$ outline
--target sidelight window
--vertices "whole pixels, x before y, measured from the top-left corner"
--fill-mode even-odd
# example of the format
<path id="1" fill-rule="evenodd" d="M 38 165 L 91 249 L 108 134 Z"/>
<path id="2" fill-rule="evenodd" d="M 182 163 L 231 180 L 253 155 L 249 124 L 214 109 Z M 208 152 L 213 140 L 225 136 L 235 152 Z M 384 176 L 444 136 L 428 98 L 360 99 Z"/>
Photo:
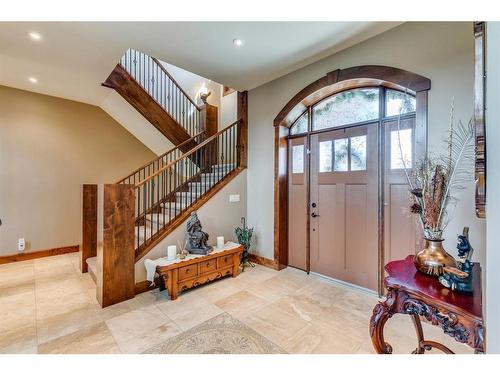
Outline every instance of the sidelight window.
<path id="1" fill-rule="evenodd" d="M 304 173 L 304 145 L 294 145 L 292 149 L 292 173 L 296 174 L 297 173 Z"/>
<path id="2" fill-rule="evenodd" d="M 363 88 L 345 91 L 334 95 L 320 102 L 313 107 L 313 130 L 318 130 L 373 120 L 379 117 L 379 88 Z"/>
<path id="3" fill-rule="evenodd" d="M 412 168 L 412 129 L 404 129 L 399 131 L 397 130 L 391 132 L 391 149 L 390 154 L 391 162 L 390 160 L 391 169 L 402 169 L 406 167 L 407 169 Z"/>

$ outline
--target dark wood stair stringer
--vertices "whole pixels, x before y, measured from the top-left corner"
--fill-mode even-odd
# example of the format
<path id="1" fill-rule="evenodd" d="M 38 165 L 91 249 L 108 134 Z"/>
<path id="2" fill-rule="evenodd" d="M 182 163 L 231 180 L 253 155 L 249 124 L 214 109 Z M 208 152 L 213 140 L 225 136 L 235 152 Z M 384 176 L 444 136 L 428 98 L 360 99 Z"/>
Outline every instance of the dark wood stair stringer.
<path id="1" fill-rule="evenodd" d="M 190 206 L 184 210 L 171 222 L 162 230 L 154 235 L 154 239 L 145 246 L 138 247 L 135 252 L 135 261 L 136 263 L 142 258 L 154 247 L 187 219 L 191 213 L 197 210 L 207 202 L 237 176 L 246 168 L 241 167 L 237 167 L 230 172 L 221 180 L 211 187 L 203 196 L 198 199 Z"/>
<path id="2" fill-rule="evenodd" d="M 192 137 L 182 126 L 165 111 L 129 73 L 118 63 L 114 69 L 102 85 L 113 89 L 140 113 L 168 139 L 176 146 L 180 145 L 181 152 L 187 152 L 197 145 L 195 141 L 184 143 Z"/>

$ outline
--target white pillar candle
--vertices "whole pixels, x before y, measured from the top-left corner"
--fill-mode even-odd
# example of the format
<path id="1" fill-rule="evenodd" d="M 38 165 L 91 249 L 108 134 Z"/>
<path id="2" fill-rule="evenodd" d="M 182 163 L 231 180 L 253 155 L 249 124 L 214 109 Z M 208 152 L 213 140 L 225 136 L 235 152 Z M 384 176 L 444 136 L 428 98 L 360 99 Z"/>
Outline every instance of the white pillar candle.
<path id="1" fill-rule="evenodd" d="M 218 236 L 217 239 L 217 247 L 218 249 L 222 249 L 223 248 L 225 243 L 224 241 L 224 237 L 222 236 Z"/>
<path id="2" fill-rule="evenodd" d="M 167 259 L 169 260 L 173 260 L 175 259 L 177 254 L 177 250 L 176 245 L 169 245 L 167 248 Z"/>

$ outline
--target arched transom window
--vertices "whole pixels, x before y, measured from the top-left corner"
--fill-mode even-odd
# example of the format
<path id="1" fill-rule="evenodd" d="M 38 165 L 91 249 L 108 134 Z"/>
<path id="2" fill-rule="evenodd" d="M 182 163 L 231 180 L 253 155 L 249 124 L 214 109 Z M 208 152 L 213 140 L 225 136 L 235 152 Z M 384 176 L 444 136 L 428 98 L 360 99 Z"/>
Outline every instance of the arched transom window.
<path id="1" fill-rule="evenodd" d="M 291 136 L 328 129 L 355 125 L 377 121 L 396 116 L 403 115 L 414 115 L 416 107 L 416 101 L 413 95 L 400 91 L 383 87 L 367 87 L 365 88 L 359 88 L 343 91 L 330 96 L 312 105 L 291 125 L 289 135 Z M 311 115 L 311 120 L 309 123 L 309 115 Z"/>

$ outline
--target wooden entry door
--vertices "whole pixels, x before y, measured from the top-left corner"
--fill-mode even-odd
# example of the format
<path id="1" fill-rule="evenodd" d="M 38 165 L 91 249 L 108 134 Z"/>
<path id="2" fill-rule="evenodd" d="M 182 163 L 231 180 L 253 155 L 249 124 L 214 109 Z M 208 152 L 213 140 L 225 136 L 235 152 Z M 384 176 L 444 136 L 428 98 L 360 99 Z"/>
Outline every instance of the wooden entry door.
<path id="1" fill-rule="evenodd" d="M 378 123 L 316 134 L 311 136 L 310 232 L 310 263 L 311 271 L 376 291 L 378 275 L 378 147 Z"/>

